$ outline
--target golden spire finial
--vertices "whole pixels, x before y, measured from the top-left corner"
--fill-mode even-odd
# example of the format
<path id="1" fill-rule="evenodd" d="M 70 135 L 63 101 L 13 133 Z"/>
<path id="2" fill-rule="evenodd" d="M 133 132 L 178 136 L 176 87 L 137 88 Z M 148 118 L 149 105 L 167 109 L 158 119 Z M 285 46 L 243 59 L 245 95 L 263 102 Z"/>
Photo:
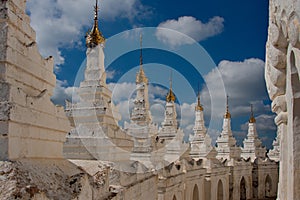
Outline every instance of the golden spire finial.
<path id="1" fill-rule="evenodd" d="M 141 68 L 143 64 L 143 60 L 142 49 L 142 43 L 143 37 L 141 32 L 140 35 L 140 66 Z"/>
<path id="2" fill-rule="evenodd" d="M 170 70 L 170 77 L 169 81 L 170 89 L 172 89 L 172 79 L 173 73 L 172 75 L 172 70 Z"/>
<path id="3" fill-rule="evenodd" d="M 226 99 L 226 112 L 224 116 L 224 118 L 228 119 L 231 118 L 231 115 L 229 111 L 229 97 L 227 94 Z"/>
<path id="4" fill-rule="evenodd" d="M 198 84 L 198 91 L 197 104 L 195 108 L 196 111 L 203 111 L 203 108 L 200 102 L 200 95 L 199 82 Z"/>
<path id="5" fill-rule="evenodd" d="M 98 22 L 98 8 L 99 10 L 98 5 L 98 0 L 96 0 L 96 4 L 94 8 L 95 12 L 95 18 L 94 19 L 97 24 Z"/>
<path id="6" fill-rule="evenodd" d="M 171 69 L 170 80 L 170 88 L 166 98 L 167 102 L 171 102 L 171 101 L 175 102 L 176 98 L 172 91 L 172 71 Z"/>
<path id="7" fill-rule="evenodd" d="M 148 85 L 148 80 L 145 74 L 142 66 L 143 64 L 142 49 L 142 34 L 140 34 L 140 68 L 138 74 L 137 72 L 136 80 L 136 84 L 145 83 L 147 83 Z"/>
<path id="8" fill-rule="evenodd" d="M 93 29 L 89 32 L 91 33 L 87 33 L 86 40 L 86 45 L 91 48 L 97 46 L 97 45 L 105 42 L 105 39 L 102 34 L 99 30 L 98 25 L 98 9 L 99 11 L 98 4 L 98 0 L 96 0 L 96 5 L 94 7 L 95 16 L 94 17 L 94 24 Z"/>
<path id="9" fill-rule="evenodd" d="M 255 123 L 256 121 L 255 117 L 254 116 L 253 108 L 253 104 L 250 104 L 251 108 L 251 115 L 250 116 L 249 123 Z"/>

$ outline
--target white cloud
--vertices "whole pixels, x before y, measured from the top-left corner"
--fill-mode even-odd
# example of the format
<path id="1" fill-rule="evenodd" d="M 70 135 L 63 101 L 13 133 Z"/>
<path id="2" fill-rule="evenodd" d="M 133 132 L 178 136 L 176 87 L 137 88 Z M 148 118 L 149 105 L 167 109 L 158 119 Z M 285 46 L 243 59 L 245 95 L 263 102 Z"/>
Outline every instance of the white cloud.
<path id="1" fill-rule="evenodd" d="M 122 117 L 122 121 L 121 119 L 120 124 L 122 126 L 125 121 L 129 122 L 130 120 L 130 114 L 133 104 L 132 100 L 135 96 L 136 88 L 136 84 L 134 83 L 125 82 L 121 83 L 112 83 L 108 84 L 108 85 L 112 92 L 112 98 L 115 104 L 119 107 L 119 111 Z M 149 85 L 149 101 L 151 102 L 150 109 L 151 112 L 153 117 L 153 122 L 159 124 L 161 123 L 164 117 L 164 110 L 165 102 L 159 98 L 166 93 L 166 89 L 157 86 Z"/>
<path id="2" fill-rule="evenodd" d="M 179 109 L 176 109 L 181 113 L 177 113 L 178 117 L 178 118 L 180 121 L 180 128 L 183 129 L 185 135 L 184 140 L 187 141 L 188 141 L 190 134 L 193 134 L 193 130 L 195 117 L 195 103 L 190 104 L 186 103 L 183 103 L 183 104 L 179 106 L 177 105 Z"/>
<path id="3" fill-rule="evenodd" d="M 132 95 L 134 94 L 136 87 L 135 83 L 130 83 L 125 82 L 121 83 L 109 83 L 108 86 L 109 88 L 112 92 L 112 98 L 115 104 L 118 108 L 122 118 L 121 125 L 125 121 L 129 121 L 130 117 L 130 106 L 132 103 Z M 75 87 L 69 87 L 67 81 L 65 80 L 63 81 L 57 80 L 53 95 L 51 98 L 54 104 L 61 105 L 65 106 L 65 100 L 76 102 L 78 102 L 80 98 L 77 93 L 79 88 Z"/>
<path id="4" fill-rule="evenodd" d="M 56 82 L 56 86 L 54 90 L 53 95 L 51 98 L 52 102 L 57 105 L 65 105 L 65 101 L 67 100 L 73 102 L 77 102 L 79 101 L 79 97 L 77 94 L 77 90 L 78 88 L 74 87 L 70 87 L 66 86 L 68 85 L 67 81 L 64 80 L 64 81 L 57 80 Z"/>
<path id="5" fill-rule="evenodd" d="M 228 93 L 230 97 L 230 111 L 233 118 L 249 116 L 250 112 L 250 103 L 254 104 L 254 111 L 257 121 L 257 129 L 265 133 L 276 130 L 273 120 L 274 116 L 272 115 L 265 114 L 266 112 L 270 112 L 270 105 L 266 105 L 262 102 L 267 99 L 267 94 L 263 75 L 264 67 L 264 61 L 257 59 L 248 59 L 240 62 L 223 61 L 219 63 L 218 68 L 213 70 L 204 77 L 206 83 L 210 84 L 211 92 L 205 87 L 201 92 L 201 102 L 205 108 L 204 113 L 207 117 L 211 110 L 210 105 L 210 93 L 215 93 L 214 97 L 219 98 L 223 93 Z M 122 121 L 119 123 L 122 125 L 124 121 L 129 121 L 132 105 L 132 100 L 135 95 L 136 87 L 135 83 L 127 82 L 121 83 L 110 83 L 108 85 L 112 92 L 115 105 L 119 107 L 120 114 L 122 115 Z M 160 125 L 164 117 L 165 97 L 167 89 L 154 85 L 149 84 L 149 92 L 150 110 L 151 110 L 154 122 Z M 194 124 L 194 103 L 190 104 L 184 102 L 179 106 L 178 115 L 179 119 L 181 119 L 181 127 L 187 135 L 192 133 L 192 128 Z M 64 81 L 58 81 L 53 98 L 57 102 L 63 102 L 72 96 L 72 87 L 67 87 L 67 83 Z M 222 122 L 214 126 L 210 126 L 208 131 L 212 138 L 213 142 L 220 133 L 220 130 L 222 126 Z M 225 102 L 217 99 L 214 112 L 217 112 L 219 117 L 223 116 L 225 109 Z M 225 88 L 219 87 L 219 80 L 216 78 L 220 77 L 218 73 L 220 73 L 225 86 Z M 241 126 L 241 131 L 246 134 L 245 124 Z M 221 90 L 227 90 L 225 92 Z"/>
<path id="6" fill-rule="evenodd" d="M 122 82 L 124 83 L 109 83 L 109 87 L 112 91 L 113 96 L 112 97 L 115 104 L 119 107 L 119 111 L 122 116 L 121 125 L 126 121 L 130 121 L 130 113 L 133 105 L 132 101 L 135 96 L 136 88 L 135 83 Z M 150 110 L 152 115 L 152 119 L 154 123 L 160 125 L 164 118 L 165 103 L 164 97 L 167 92 L 166 89 L 158 86 L 154 86 L 150 84 L 149 87 L 149 94 Z M 181 128 L 188 132 L 189 135 L 191 132 L 191 126 L 194 122 L 194 104 L 183 103 L 181 106 L 177 105 L 177 109 L 178 113 L 177 113 Z"/>
<path id="7" fill-rule="evenodd" d="M 121 113 L 122 118 L 120 122 L 118 123 L 122 126 L 125 121 L 129 121 L 130 119 L 130 111 L 131 111 L 130 107 L 132 104 L 132 100 L 136 87 L 135 83 L 132 83 L 124 82 L 122 83 L 109 83 L 108 86 L 109 88 L 112 92 L 112 99 L 114 103 L 119 110 L 120 115 Z"/>
<path id="8" fill-rule="evenodd" d="M 210 137 L 212 139 L 212 143 L 214 146 L 218 137 L 219 135 L 220 137 L 221 131 L 217 129 L 208 129 L 208 133 Z"/>
<path id="9" fill-rule="evenodd" d="M 102 17 L 106 20 L 114 20 L 117 18 L 126 18 L 132 21 L 134 17 L 135 18 L 142 18 L 151 13 L 150 8 L 146 6 L 142 5 L 140 0 L 112 0 L 114 1 L 108 0 L 103 0 L 103 5 L 102 3 L 100 15 Z"/>
<path id="10" fill-rule="evenodd" d="M 216 123 L 216 125 L 212 125 L 213 129 L 221 130 L 222 117 L 225 112 L 225 103 L 224 93 L 229 95 L 229 107 L 231 115 L 233 119 L 232 124 L 240 123 L 239 117 L 250 117 L 250 103 L 253 104 L 254 112 L 257 122 L 257 129 L 261 137 L 266 136 L 270 139 L 263 141 L 270 148 L 276 129 L 274 122 L 274 117 L 271 113 L 270 105 L 265 105 L 264 101 L 268 99 L 268 95 L 266 89 L 264 77 L 264 64 L 263 60 L 251 58 L 252 59 L 247 59 L 241 62 L 221 61 L 216 69 L 214 69 L 204 77 L 206 84 L 210 84 L 210 91 L 208 91 L 207 87 L 203 88 L 201 92 L 201 102 L 205 108 L 204 113 L 207 118 L 211 116 L 211 93 L 215 100 L 214 111 L 218 119 L 212 119 L 211 123 Z M 241 125 L 240 129 L 233 130 L 235 136 L 239 144 L 241 143 L 247 133 L 248 125 L 246 123 Z M 224 81 L 224 87 L 220 87 L 220 82 Z M 213 141 L 217 138 L 212 136 Z M 216 135 L 218 132 L 216 134 L 212 133 L 210 135 Z M 220 74 L 222 79 L 220 81 Z"/>
<path id="11" fill-rule="evenodd" d="M 254 104 L 254 112 L 257 114 L 261 114 L 270 111 L 270 105 L 266 105 L 262 102 L 267 99 L 267 94 L 264 77 L 264 63 L 262 60 L 253 58 L 251 59 L 247 59 L 242 62 L 222 61 L 219 63 L 218 68 L 213 70 L 208 74 L 204 77 L 206 84 L 210 84 L 210 91 L 205 87 L 201 92 L 201 97 L 202 103 L 206 109 L 206 114 L 211 112 L 210 103 L 210 93 L 216 98 L 216 104 L 214 108 L 214 112 L 217 112 L 217 116 L 222 116 L 225 111 L 225 102 L 217 99 L 225 99 L 221 96 L 225 93 L 229 95 L 229 101 L 230 111 L 233 117 L 244 116 L 248 116 L 250 112 L 250 103 Z M 225 88 L 219 86 L 221 81 L 223 80 Z M 218 80 L 220 76 L 221 73 L 222 80 Z"/>
<path id="12" fill-rule="evenodd" d="M 185 103 L 183 103 L 180 107 L 180 115 L 178 112 L 181 121 L 180 128 L 182 128 L 185 134 L 185 138 L 186 138 L 191 134 L 193 134 L 193 130 L 195 117 L 195 107 L 196 103 L 189 104 Z M 214 145 L 218 136 L 219 136 L 221 132 L 219 129 L 215 129 L 214 127 L 210 127 L 207 123 L 207 121 L 205 121 L 206 129 L 207 127 L 207 132 L 211 138 L 212 140 L 212 145 Z M 222 128 L 221 126 L 217 128 Z M 205 110 L 204 113 L 206 112 Z"/>
<path id="13" fill-rule="evenodd" d="M 114 70 L 110 71 L 106 71 L 106 76 L 107 80 L 112 79 L 113 79 L 115 74 L 116 74 L 116 71 Z"/>
<path id="14" fill-rule="evenodd" d="M 275 132 L 277 128 L 276 127 L 275 122 L 274 124 L 274 119 L 275 115 L 272 115 L 262 114 L 256 117 L 256 127 L 258 132 L 263 131 L 270 131 Z M 248 122 L 245 123 L 241 125 L 241 130 L 247 131 L 248 129 Z"/>
<path id="15" fill-rule="evenodd" d="M 195 105 L 194 103 L 192 104 L 183 103 L 180 107 L 181 114 L 180 112 L 181 120 L 181 127 L 187 128 L 188 129 L 186 130 L 191 130 L 188 128 L 187 127 L 191 124 L 194 124 L 195 114 Z"/>
<path id="16" fill-rule="evenodd" d="M 190 37 L 197 41 L 202 41 L 208 38 L 219 34 L 223 31 L 224 25 L 224 20 L 222 17 L 216 16 L 210 19 L 207 23 L 203 23 L 203 22 L 193 17 L 189 16 L 178 17 L 178 20 L 172 19 L 173 20 L 168 20 L 159 24 L 156 34 L 156 37 L 161 41 L 172 46 L 179 46 L 185 44 L 190 44 L 194 42 Z"/>
<path id="17" fill-rule="evenodd" d="M 112 93 L 112 98 L 116 106 L 117 106 L 122 117 L 122 120 L 120 121 L 120 125 L 123 125 L 124 121 L 130 121 L 130 113 L 133 105 L 133 101 L 132 101 L 135 96 L 136 88 L 136 83 L 122 82 L 124 83 L 109 83 L 108 86 Z M 149 101 L 151 102 L 150 109 L 152 113 L 153 118 L 153 122 L 160 125 L 164 117 L 164 110 L 165 102 L 159 98 L 161 95 L 166 93 L 166 89 L 155 86 L 149 85 Z M 73 96 L 73 102 L 79 102 L 79 97 L 76 92 L 78 88 L 74 87 L 68 87 L 68 82 L 64 81 L 57 80 L 57 83 L 55 88 L 54 93 L 51 99 L 54 103 L 54 104 L 65 105 L 65 100 L 71 101 Z"/>
<path id="18" fill-rule="evenodd" d="M 275 115 L 262 114 L 255 117 L 256 119 L 256 126 L 259 137 L 263 143 L 263 145 L 267 147 L 267 149 L 273 148 L 272 147 L 272 143 L 276 134 L 277 127 L 276 126 L 274 122 L 274 119 Z M 243 139 L 246 137 L 248 129 L 248 122 L 241 124 L 241 130 L 243 131 L 244 135 Z"/>
<path id="19" fill-rule="evenodd" d="M 151 85 L 150 83 L 149 88 L 149 98 L 150 100 L 155 98 L 155 97 L 159 98 L 158 97 L 161 99 L 165 99 L 166 95 L 167 97 L 168 89 L 164 88 L 161 87 L 156 85 Z"/>
<path id="20" fill-rule="evenodd" d="M 61 52 L 61 48 L 72 47 L 77 45 L 81 45 L 79 41 L 83 38 L 87 30 L 92 27 L 93 13 L 93 7 L 94 1 L 78 0 L 29 0 L 27 4 L 27 9 L 31 18 L 31 24 L 37 34 L 37 41 L 41 54 L 46 57 L 52 55 L 55 61 L 55 65 L 64 64 L 65 59 Z M 102 0 L 100 7 L 100 26 L 101 24 L 101 20 L 113 20 L 117 18 L 127 18 L 131 21 L 134 17 L 144 15 L 146 8 L 141 4 L 139 0 L 116 0 L 112 1 L 108 0 Z M 58 70 L 57 65 L 55 70 Z"/>
<path id="21" fill-rule="evenodd" d="M 122 117 L 121 121 L 119 123 L 122 127 L 123 125 L 123 124 L 125 121 L 128 122 L 130 121 L 130 102 L 128 101 L 121 101 L 117 103 L 116 106 L 117 106 Z"/>
<path id="22" fill-rule="evenodd" d="M 161 104 L 155 103 L 150 106 L 150 110 L 152 115 L 152 121 L 156 124 L 160 125 L 163 120 L 164 120 L 164 116 L 165 108 L 163 104 Z"/>
<path id="23" fill-rule="evenodd" d="M 127 101 L 132 98 L 132 96 L 136 90 L 136 86 L 135 83 L 132 83 L 124 82 L 122 83 L 112 83 L 108 84 L 109 89 L 112 91 L 112 98 L 115 104 L 117 104 L 121 102 L 122 101 Z"/>

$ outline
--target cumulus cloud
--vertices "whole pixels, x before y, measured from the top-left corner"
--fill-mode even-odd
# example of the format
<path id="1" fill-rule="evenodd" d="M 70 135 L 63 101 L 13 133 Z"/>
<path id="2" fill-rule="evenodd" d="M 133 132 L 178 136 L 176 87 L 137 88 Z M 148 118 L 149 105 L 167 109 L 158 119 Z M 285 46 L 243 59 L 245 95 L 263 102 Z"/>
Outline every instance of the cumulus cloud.
<path id="1" fill-rule="evenodd" d="M 149 96 L 150 100 L 159 99 L 165 99 L 166 95 L 167 97 L 168 89 L 161 87 L 157 85 L 154 85 L 150 84 L 149 87 Z"/>
<path id="2" fill-rule="evenodd" d="M 220 117 L 224 114 L 225 110 L 225 102 L 217 99 L 224 99 L 223 95 L 224 93 L 229 95 L 229 102 L 230 110 L 232 117 L 245 116 L 249 115 L 250 111 L 250 103 L 253 104 L 255 114 L 261 114 L 270 111 L 270 105 L 265 105 L 264 102 L 267 98 L 267 94 L 264 77 L 264 62 L 259 59 L 250 58 L 252 59 L 247 59 L 242 62 L 221 61 L 216 69 L 214 69 L 204 77 L 206 84 L 210 84 L 210 92 L 206 86 L 201 92 L 202 102 L 208 110 L 207 114 L 211 111 L 210 104 L 210 95 L 213 94 L 213 97 L 216 98 L 216 104 L 214 108 L 214 112 Z M 224 82 L 224 87 L 220 87 L 220 83 L 222 81 Z M 223 80 L 219 80 L 220 74 L 222 79 Z"/>
<path id="3" fill-rule="evenodd" d="M 133 99 L 135 98 L 136 88 L 136 83 L 124 82 L 122 83 L 113 83 L 107 84 L 112 91 L 112 98 L 115 104 L 119 107 L 119 111 L 122 117 L 120 124 L 123 125 L 124 121 L 130 121 L 130 113 L 133 106 Z M 167 89 L 159 86 L 149 84 L 149 94 L 150 110 L 152 115 L 152 119 L 154 123 L 160 125 L 164 118 L 165 104 L 165 97 L 168 91 Z M 184 103 L 181 105 L 176 104 L 177 110 L 178 119 L 180 122 L 181 128 L 188 131 L 190 135 L 192 128 L 187 126 L 193 125 L 194 117 L 194 110 L 195 104 L 190 104 Z"/>
<path id="4" fill-rule="evenodd" d="M 130 120 L 130 103 L 132 102 L 126 101 L 120 101 L 116 104 L 116 108 L 117 106 L 120 114 L 121 114 L 122 118 L 120 122 L 119 121 L 119 125 L 123 126 L 124 124 L 124 122 L 129 122 Z"/>
<path id="5" fill-rule="evenodd" d="M 250 113 L 250 103 L 254 104 L 254 111 L 257 121 L 257 129 L 264 137 L 271 132 L 276 133 L 276 127 L 273 122 L 274 116 L 270 114 L 270 105 L 265 105 L 264 102 L 267 98 L 267 94 L 263 75 L 264 67 L 264 61 L 252 58 L 240 62 L 224 61 L 220 62 L 217 68 L 213 70 L 204 77 L 206 84 L 210 84 L 210 91 L 206 87 L 201 90 L 201 103 L 203 103 L 207 129 L 214 143 L 221 130 L 222 124 L 222 120 L 214 126 L 208 125 L 209 119 L 207 115 L 211 112 L 210 103 L 210 94 L 214 92 L 214 97 L 218 98 L 214 110 L 221 119 L 225 111 L 225 100 L 220 97 L 226 93 L 230 96 L 230 100 L 229 105 L 233 120 L 242 117 L 248 117 Z M 122 83 L 109 83 L 108 85 L 112 92 L 115 105 L 119 107 L 119 111 L 122 116 L 121 127 L 125 121 L 130 121 L 130 113 L 132 108 L 136 90 L 136 85 L 132 82 L 124 82 Z M 165 98 L 168 90 L 160 86 L 149 84 L 149 93 L 150 109 L 155 123 L 160 125 L 164 118 Z M 184 130 L 186 136 L 194 132 L 192 130 L 194 123 L 194 111 L 195 103 L 190 103 L 182 102 L 181 105 L 177 105 L 178 117 L 180 123 L 180 127 Z M 66 81 L 58 81 L 53 97 L 53 101 L 63 103 L 65 99 L 71 99 L 73 87 L 68 87 Z M 234 131 L 238 141 L 241 142 L 247 133 L 247 124 L 245 123 Z M 224 87 L 220 87 L 218 82 L 224 81 Z M 231 123 L 244 123 L 234 121 Z M 220 76 L 223 80 L 217 80 Z M 212 118 L 212 123 L 215 123 Z"/>
<path id="6" fill-rule="evenodd" d="M 64 64 L 64 55 L 62 55 L 61 49 L 68 47 L 81 46 L 80 40 L 84 37 L 86 30 L 92 25 L 93 13 L 92 12 L 94 1 L 78 0 L 29 0 L 27 4 L 27 10 L 31 18 L 31 24 L 37 34 L 37 41 L 41 54 L 46 57 L 52 55 L 55 60 L 56 70 L 58 70 L 57 64 L 58 65 Z M 101 9 L 100 14 L 101 20 L 114 20 L 117 18 L 127 18 L 131 20 L 135 17 L 140 16 L 145 14 L 146 7 L 143 6 L 139 0 L 116 0 L 112 1 L 108 0 L 103 0 L 100 5 Z"/>
<path id="7" fill-rule="evenodd" d="M 150 110 L 152 115 L 152 121 L 156 124 L 160 125 L 163 120 L 164 120 L 164 116 L 165 108 L 163 104 L 155 103 L 150 106 Z"/>
<path id="8" fill-rule="evenodd" d="M 132 98 L 132 94 L 133 96 L 136 90 L 136 84 L 134 83 L 128 82 L 124 82 L 122 83 L 112 83 L 108 84 L 109 89 L 112 91 L 112 97 L 113 101 L 117 104 L 122 101 L 127 101 Z"/>
<path id="9" fill-rule="evenodd" d="M 60 105 L 65 106 L 65 101 L 67 100 L 71 102 L 77 102 L 79 101 L 79 97 L 77 94 L 78 87 L 68 87 L 68 84 L 66 80 L 62 81 L 58 80 L 56 82 L 56 86 L 54 90 L 53 95 L 51 98 L 52 102 L 57 105 Z"/>
<path id="10" fill-rule="evenodd" d="M 114 20 L 117 18 L 126 18 L 130 20 L 131 21 L 135 18 L 141 18 L 145 17 L 150 14 L 151 14 L 151 8 L 142 4 L 140 0 L 112 0 L 114 1 L 108 0 L 103 0 L 102 8 L 100 14 L 101 17 L 106 20 Z"/>
<path id="11" fill-rule="evenodd" d="M 216 143 L 217 138 L 220 136 L 221 132 L 220 130 L 216 129 L 208 129 L 208 133 L 210 137 L 212 140 L 212 144 L 215 145 Z"/>
<path id="12" fill-rule="evenodd" d="M 248 123 L 240 122 L 235 122 L 242 117 L 247 118 L 250 114 L 250 104 L 253 104 L 254 112 L 256 119 L 257 129 L 260 137 L 265 137 L 264 143 L 269 149 L 276 131 L 276 127 L 274 123 L 274 116 L 271 112 L 270 105 L 265 103 L 268 99 L 268 95 L 266 89 L 264 77 L 264 68 L 265 64 L 262 60 L 251 58 L 252 59 L 247 59 L 241 62 L 236 62 L 224 60 L 219 63 L 217 68 L 214 69 L 204 77 L 206 84 L 210 84 L 210 91 L 208 87 L 204 87 L 201 92 L 201 100 L 204 107 L 206 109 L 204 114 L 210 118 L 212 109 L 211 107 L 211 101 L 210 94 L 215 98 L 214 113 L 220 121 L 225 112 L 225 98 L 221 95 L 228 94 L 229 96 L 229 108 L 233 119 L 232 123 L 243 123 L 240 128 L 236 128 L 233 132 L 237 140 L 238 144 L 242 144 L 243 140 L 247 134 L 248 127 Z M 225 86 L 223 87 L 220 83 L 222 80 Z M 219 124 L 216 128 L 222 129 Z M 218 120 L 212 119 L 213 122 Z M 220 76 L 223 79 L 219 80 Z"/>
<path id="13" fill-rule="evenodd" d="M 122 117 L 120 124 L 121 126 L 126 121 L 130 121 L 130 114 L 133 104 L 133 100 L 135 97 L 136 87 L 136 83 L 126 82 L 120 83 L 109 83 L 108 86 L 112 93 L 112 98 L 116 106 L 117 106 Z M 165 101 L 161 99 L 163 98 L 167 92 L 167 90 L 158 86 L 149 85 L 149 101 L 151 102 L 150 106 L 150 110 L 152 114 L 153 118 L 153 123 L 160 124 L 164 118 L 164 111 Z M 72 101 L 72 97 L 74 102 L 79 102 L 79 97 L 77 93 L 78 88 L 74 87 L 69 87 L 67 81 L 63 81 L 57 80 L 57 81 L 53 96 L 52 95 L 51 99 L 54 103 L 60 105 L 65 105 L 65 100 Z"/>
<path id="14" fill-rule="evenodd" d="M 110 71 L 106 71 L 106 76 L 107 80 L 113 79 L 115 74 L 116 74 L 116 71 L 114 70 Z"/>
<path id="15" fill-rule="evenodd" d="M 179 46 L 185 44 L 190 44 L 194 42 L 194 40 L 199 41 L 202 41 L 208 38 L 219 34 L 223 31 L 224 25 L 224 20 L 222 17 L 216 16 L 210 19 L 207 23 L 203 23 L 203 22 L 191 16 L 185 16 L 177 18 L 177 20 L 173 19 L 160 23 L 157 29 L 156 36 L 159 40 L 174 47 L 175 46 Z M 189 36 L 190 37 L 186 37 L 186 35 Z M 192 38 L 195 40 L 190 39 Z"/>
<path id="16" fill-rule="evenodd" d="M 267 148 L 268 149 L 272 148 L 272 144 L 273 140 L 275 137 L 277 128 L 274 122 L 274 119 L 275 115 L 273 114 L 267 115 L 269 114 L 262 114 L 257 116 L 256 117 L 256 126 L 258 134 L 260 138 L 263 143 Z M 246 137 L 248 129 L 248 122 L 241 124 L 241 130 L 245 133 L 243 139 Z"/>
<path id="17" fill-rule="evenodd" d="M 130 121 L 130 113 L 133 106 L 133 99 L 135 98 L 136 88 L 136 84 L 131 82 L 124 82 L 120 83 L 112 83 L 108 84 L 108 86 L 112 92 L 112 98 L 114 102 L 119 109 L 119 111 L 122 117 L 122 121 L 121 119 L 120 124 L 121 126 L 126 121 Z M 152 85 L 150 83 L 149 88 L 149 94 L 150 110 L 152 114 L 154 123 L 159 124 L 161 123 L 164 117 L 164 110 L 165 102 L 163 97 L 167 94 L 167 90 L 158 86 Z"/>
<path id="18" fill-rule="evenodd" d="M 272 115 L 262 114 L 256 117 L 256 127 L 258 132 L 263 131 L 276 131 L 276 126 L 274 122 L 274 119 L 275 115 Z M 241 130 L 247 131 L 248 129 L 248 122 L 245 123 L 241 125 Z"/>
<path id="19" fill-rule="evenodd" d="M 186 128 L 186 129 L 191 131 L 192 130 L 191 127 L 188 127 L 189 125 L 194 123 L 195 115 L 195 104 L 193 103 L 194 104 L 183 103 L 180 107 L 180 111 L 181 111 L 180 115 L 181 119 L 180 123 L 181 127 Z"/>

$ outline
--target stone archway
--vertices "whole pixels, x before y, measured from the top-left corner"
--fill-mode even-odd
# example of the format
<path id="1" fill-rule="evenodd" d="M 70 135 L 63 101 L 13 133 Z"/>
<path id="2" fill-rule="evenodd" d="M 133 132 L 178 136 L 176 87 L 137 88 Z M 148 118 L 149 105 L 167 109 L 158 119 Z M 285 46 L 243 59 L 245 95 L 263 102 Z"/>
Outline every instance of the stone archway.
<path id="1" fill-rule="evenodd" d="M 177 200 L 176 196 L 174 195 L 172 199 L 173 200 Z"/>
<path id="2" fill-rule="evenodd" d="M 223 200 L 223 195 L 224 197 L 223 192 L 224 192 L 223 189 L 223 184 L 221 180 L 218 181 L 217 192 L 217 200 Z"/>
<path id="3" fill-rule="evenodd" d="M 272 197 L 272 181 L 269 175 L 267 175 L 265 181 L 265 197 L 267 198 Z"/>
<path id="4" fill-rule="evenodd" d="M 240 182 L 240 200 L 246 200 L 247 199 L 246 182 L 244 176 L 243 176 Z"/>
<path id="5" fill-rule="evenodd" d="M 193 193 L 192 200 L 199 200 L 200 198 L 199 197 L 199 193 L 198 186 L 195 184 L 193 191 Z"/>

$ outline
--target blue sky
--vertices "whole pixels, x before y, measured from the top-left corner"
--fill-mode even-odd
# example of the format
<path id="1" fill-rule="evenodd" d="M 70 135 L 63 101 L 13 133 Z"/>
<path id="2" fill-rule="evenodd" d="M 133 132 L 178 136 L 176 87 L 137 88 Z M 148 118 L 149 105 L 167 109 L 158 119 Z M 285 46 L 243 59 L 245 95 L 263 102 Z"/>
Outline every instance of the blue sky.
<path id="1" fill-rule="evenodd" d="M 190 132 L 193 124 L 195 93 L 200 82 L 201 99 L 205 109 L 206 125 L 210 126 L 210 122 L 215 120 L 216 124 L 210 129 L 210 133 L 214 139 L 221 129 L 221 117 L 224 112 L 224 93 L 230 95 L 230 107 L 232 115 L 232 128 L 235 135 L 240 144 L 247 133 L 247 121 L 249 117 L 250 103 L 254 105 L 258 132 L 266 146 L 270 147 L 275 135 L 276 128 L 273 122 L 274 116 L 271 111 L 264 81 L 265 44 L 267 39 L 268 13 L 268 0 L 241 1 L 235 0 L 224 1 L 220 0 L 203 1 L 195 0 L 184 1 L 174 0 L 154 0 L 150 1 L 142 0 L 100 0 L 100 28 L 107 40 L 105 52 L 109 86 L 113 89 L 114 101 L 119 107 L 124 120 L 128 120 L 130 95 L 135 89 L 134 78 L 139 62 L 139 32 L 144 34 L 144 49 L 143 54 L 146 72 L 151 83 L 150 89 L 151 112 L 155 116 L 155 121 L 159 124 L 162 119 L 165 90 L 168 87 L 170 68 L 173 72 L 174 90 L 178 99 L 182 127 L 186 132 Z M 46 57 L 52 55 L 55 59 L 55 71 L 58 80 L 53 99 L 55 103 L 63 103 L 65 98 L 71 98 L 75 80 L 79 77 L 84 67 L 85 51 L 85 34 L 93 25 L 93 10 L 94 0 L 29 0 L 27 10 L 31 17 L 31 23 L 37 34 L 37 41 L 42 55 Z M 218 99 L 213 110 L 211 97 L 213 92 Z M 166 28 L 175 30 L 174 32 L 162 31 L 157 28 Z M 211 119 L 212 112 L 216 113 L 216 119 Z M 188 36 L 178 35 L 176 31 L 181 32 Z M 144 27 L 153 27 L 148 29 Z"/>

